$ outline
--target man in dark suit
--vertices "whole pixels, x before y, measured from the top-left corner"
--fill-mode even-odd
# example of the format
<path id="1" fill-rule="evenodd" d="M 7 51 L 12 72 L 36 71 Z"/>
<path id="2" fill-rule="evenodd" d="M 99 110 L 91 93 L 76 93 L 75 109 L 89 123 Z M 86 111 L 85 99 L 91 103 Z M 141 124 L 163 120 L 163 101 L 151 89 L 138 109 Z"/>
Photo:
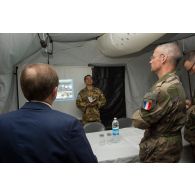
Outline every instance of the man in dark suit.
<path id="1" fill-rule="evenodd" d="M 69 115 L 52 109 L 51 107 L 56 97 L 59 80 L 56 72 L 49 64 L 31 64 L 24 67 L 22 71 L 20 79 L 21 87 L 25 97 L 29 102 L 25 103 L 23 107 L 16 111 L 4 114 L 0 116 L 0 162 L 57 162 L 97 162 L 97 159 L 94 155 L 85 134 L 82 126 L 77 119 Z"/>

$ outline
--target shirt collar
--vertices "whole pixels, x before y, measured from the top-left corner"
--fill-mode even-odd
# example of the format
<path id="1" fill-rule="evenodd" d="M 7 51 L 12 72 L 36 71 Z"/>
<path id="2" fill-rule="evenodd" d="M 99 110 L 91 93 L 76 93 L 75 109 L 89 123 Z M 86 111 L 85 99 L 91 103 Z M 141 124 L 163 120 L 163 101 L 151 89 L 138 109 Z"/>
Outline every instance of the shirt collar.
<path id="1" fill-rule="evenodd" d="M 42 101 L 32 100 L 29 102 L 37 102 L 42 103 L 50 107 L 51 108 L 53 107 L 51 105 L 47 103 Z"/>

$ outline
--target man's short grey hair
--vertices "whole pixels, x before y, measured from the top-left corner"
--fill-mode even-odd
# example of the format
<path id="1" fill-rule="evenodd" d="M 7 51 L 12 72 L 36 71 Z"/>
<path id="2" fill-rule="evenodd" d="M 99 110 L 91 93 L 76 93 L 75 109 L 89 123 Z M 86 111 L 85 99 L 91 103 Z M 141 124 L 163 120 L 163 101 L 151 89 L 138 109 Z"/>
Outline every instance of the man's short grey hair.
<path id="1" fill-rule="evenodd" d="M 168 60 L 171 61 L 169 62 L 176 65 L 178 63 L 182 56 L 182 53 L 177 43 L 175 42 L 170 42 L 172 43 L 168 43 L 160 45 L 156 48 L 159 48 L 162 52 L 162 53 L 168 56 Z"/>

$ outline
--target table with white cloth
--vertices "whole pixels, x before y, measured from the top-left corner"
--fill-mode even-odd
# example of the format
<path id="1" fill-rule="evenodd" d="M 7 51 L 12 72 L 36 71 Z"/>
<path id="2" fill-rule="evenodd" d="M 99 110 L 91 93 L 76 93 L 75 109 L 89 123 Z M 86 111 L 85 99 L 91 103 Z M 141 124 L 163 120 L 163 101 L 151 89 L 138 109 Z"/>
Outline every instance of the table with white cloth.
<path id="1" fill-rule="evenodd" d="M 105 136 L 105 144 L 100 143 L 99 139 L 100 139 L 99 135 L 103 133 L 102 132 L 98 132 L 88 133 L 86 134 L 92 148 L 92 149 L 98 160 L 98 162 L 117 162 L 121 163 L 128 162 L 139 162 L 139 144 L 144 134 L 144 130 L 132 127 L 130 127 L 126 128 L 120 129 L 120 133 L 119 142 L 114 143 L 112 142 L 108 142 L 107 137 L 107 133 L 111 133 L 111 129 L 103 132 Z M 189 143 L 187 142 L 183 139 L 183 143 L 184 147 L 181 158 L 180 162 L 192 162 L 192 159 L 191 154 L 189 151 Z"/>
<path id="2" fill-rule="evenodd" d="M 139 151 L 139 144 L 144 132 L 143 130 L 132 127 L 130 127 L 126 128 L 120 129 L 119 142 L 115 143 L 107 143 L 107 133 L 111 133 L 111 129 L 104 132 L 106 141 L 104 145 L 100 144 L 99 141 L 99 134 L 103 132 L 99 132 L 87 133 L 87 137 L 94 153 L 98 159 L 98 162 L 139 162 L 139 155 L 138 157 Z"/>

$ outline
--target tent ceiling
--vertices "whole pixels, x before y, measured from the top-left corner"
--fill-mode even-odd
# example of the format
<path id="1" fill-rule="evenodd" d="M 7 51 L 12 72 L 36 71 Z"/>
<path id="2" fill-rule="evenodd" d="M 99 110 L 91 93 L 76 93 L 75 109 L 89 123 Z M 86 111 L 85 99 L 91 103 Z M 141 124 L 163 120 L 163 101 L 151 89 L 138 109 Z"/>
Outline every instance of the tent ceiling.
<path id="1" fill-rule="evenodd" d="M 93 39 L 95 39 L 103 34 L 101 33 L 50 33 L 48 34 L 52 37 L 53 41 L 60 42 L 70 42 L 85 41 Z"/>

